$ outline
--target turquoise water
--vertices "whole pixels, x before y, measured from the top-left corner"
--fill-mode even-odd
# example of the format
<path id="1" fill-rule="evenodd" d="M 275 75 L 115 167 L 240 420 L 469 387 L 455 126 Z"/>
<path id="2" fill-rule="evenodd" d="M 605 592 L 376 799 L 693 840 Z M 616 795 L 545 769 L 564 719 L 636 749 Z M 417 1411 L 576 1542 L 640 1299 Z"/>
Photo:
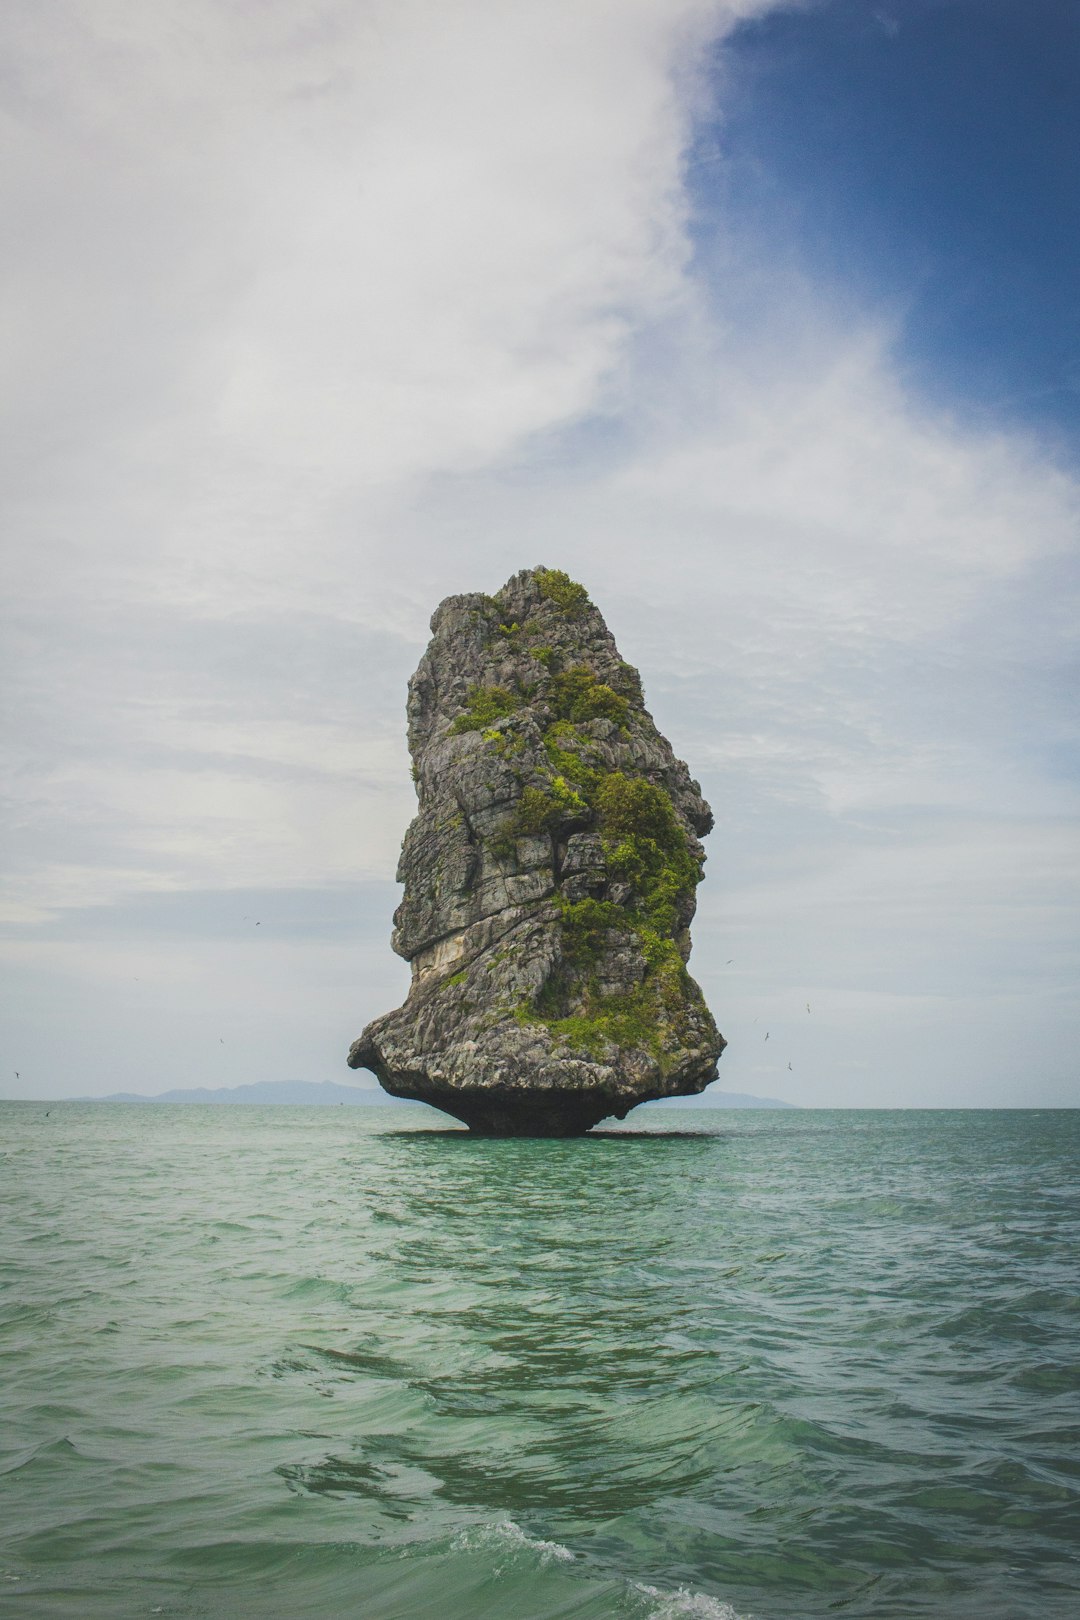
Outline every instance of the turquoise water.
<path id="1" fill-rule="evenodd" d="M 478 1141 L 424 1110 L 154 1107 L 0 1103 L 0 1604 L 13 1616 L 424 1620 L 827 1616 L 1062 1617 L 1080 1614 L 1080 1112 L 649 1112 L 617 1131 L 573 1141 Z"/>

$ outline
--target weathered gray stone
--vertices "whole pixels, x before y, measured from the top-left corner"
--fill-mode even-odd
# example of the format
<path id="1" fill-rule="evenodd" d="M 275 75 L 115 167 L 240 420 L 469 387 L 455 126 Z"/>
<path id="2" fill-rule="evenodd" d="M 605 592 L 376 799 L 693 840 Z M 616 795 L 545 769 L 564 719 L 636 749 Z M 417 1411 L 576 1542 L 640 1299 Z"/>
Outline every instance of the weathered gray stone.
<path id="1" fill-rule="evenodd" d="M 372 1022 L 348 1054 L 351 1067 L 370 1067 L 389 1093 L 430 1102 L 476 1129 L 498 1134 L 570 1135 L 652 1098 L 699 1092 L 713 1079 L 724 1043 L 685 965 L 704 851 L 698 839 L 712 828 L 710 807 L 645 710 L 637 672 L 623 662 L 600 614 L 581 588 L 557 571 L 534 568 L 515 575 L 495 597 L 464 595 L 444 600 L 432 618 L 433 637 L 410 684 L 407 722 L 420 808 L 405 837 L 397 875 L 405 890 L 396 915 L 392 947 L 412 964 L 413 983 L 404 1006 Z"/>

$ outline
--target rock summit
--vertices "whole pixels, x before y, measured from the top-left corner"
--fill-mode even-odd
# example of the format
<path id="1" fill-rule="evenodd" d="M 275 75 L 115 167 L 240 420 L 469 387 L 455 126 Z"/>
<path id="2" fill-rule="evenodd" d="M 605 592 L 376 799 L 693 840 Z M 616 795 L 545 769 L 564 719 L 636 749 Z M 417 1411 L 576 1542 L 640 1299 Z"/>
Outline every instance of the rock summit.
<path id="1" fill-rule="evenodd" d="M 370 1023 L 349 1053 L 349 1066 L 370 1068 L 391 1095 L 427 1102 L 488 1134 L 571 1136 L 647 1100 L 701 1092 L 715 1076 L 724 1041 L 685 963 L 712 811 L 644 706 L 639 673 L 624 661 L 587 591 L 560 570 L 537 568 L 517 573 L 496 595 L 449 596 L 431 618 L 432 639 L 409 685 L 408 737 L 420 807 L 406 834 L 397 875 L 405 890 L 394 920 L 393 949 L 412 964 L 412 985 L 404 1006 Z"/>

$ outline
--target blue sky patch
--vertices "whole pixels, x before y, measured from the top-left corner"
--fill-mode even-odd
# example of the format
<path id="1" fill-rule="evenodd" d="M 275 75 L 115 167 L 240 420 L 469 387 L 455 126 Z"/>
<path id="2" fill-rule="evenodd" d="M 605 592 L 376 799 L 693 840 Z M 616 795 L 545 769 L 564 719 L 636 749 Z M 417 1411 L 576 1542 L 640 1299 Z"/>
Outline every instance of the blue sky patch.
<path id="1" fill-rule="evenodd" d="M 1064 0 L 828 0 L 804 9 L 778 11 L 739 27 L 718 60 L 725 114 L 723 122 L 704 130 L 690 171 L 703 247 L 720 218 L 779 259 L 846 287 L 863 308 L 884 305 L 903 317 L 899 364 L 922 393 L 988 424 L 1030 424 L 1067 442 L 1080 421 L 1080 312 L 1076 295 L 1080 254 L 1080 4 Z"/>

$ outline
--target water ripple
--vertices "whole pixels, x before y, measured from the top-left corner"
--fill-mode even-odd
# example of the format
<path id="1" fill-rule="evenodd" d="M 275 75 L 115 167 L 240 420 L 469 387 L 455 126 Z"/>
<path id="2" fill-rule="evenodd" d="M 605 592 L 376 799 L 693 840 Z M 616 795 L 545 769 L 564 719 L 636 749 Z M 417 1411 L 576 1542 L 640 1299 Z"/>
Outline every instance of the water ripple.
<path id="1" fill-rule="evenodd" d="M 0 1445 L 5 1501 L 0 1596 L 28 1620 L 194 1617 L 579 1620 L 802 1620 L 835 1612 L 891 1620 L 1061 1620 L 1080 1611 L 1080 1363 L 1077 1359 L 1080 1119 L 1075 1113 L 723 1114 L 682 1129 L 672 1114 L 569 1142 L 486 1142 L 394 1112 L 52 1105 L 47 1133 L 33 1104 L 3 1104 Z"/>

